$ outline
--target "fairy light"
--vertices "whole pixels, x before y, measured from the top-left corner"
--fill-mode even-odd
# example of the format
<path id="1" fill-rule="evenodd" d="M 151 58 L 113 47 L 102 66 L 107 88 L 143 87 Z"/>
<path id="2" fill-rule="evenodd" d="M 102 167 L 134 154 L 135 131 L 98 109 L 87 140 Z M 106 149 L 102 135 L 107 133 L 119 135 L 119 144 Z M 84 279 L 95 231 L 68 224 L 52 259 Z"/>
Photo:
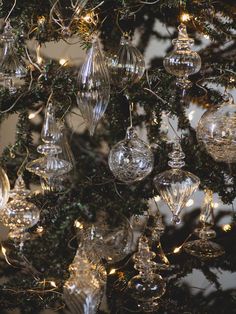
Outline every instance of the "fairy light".
<path id="1" fill-rule="evenodd" d="M 62 58 L 59 60 L 59 64 L 62 66 L 64 66 L 68 65 L 69 60 L 67 59 Z"/>
<path id="2" fill-rule="evenodd" d="M 232 228 L 230 224 L 227 224 L 222 227 L 223 231 L 227 232 L 231 231 Z"/>
<path id="3" fill-rule="evenodd" d="M 187 13 L 183 13 L 180 18 L 181 22 L 186 22 L 190 20 L 191 18 L 191 16 Z"/>
<path id="4" fill-rule="evenodd" d="M 6 248 L 2 245 L 1 246 L 1 250 L 4 257 L 8 265 L 12 266 L 12 264 L 10 263 L 6 253 L 7 253 L 7 252 Z"/>
<path id="5" fill-rule="evenodd" d="M 112 275 L 116 273 L 116 269 L 111 269 L 109 273 L 109 275 Z"/>
<path id="6" fill-rule="evenodd" d="M 159 195 L 154 197 L 155 202 L 159 202 L 161 199 Z"/>
<path id="7" fill-rule="evenodd" d="M 215 209 L 219 207 L 219 203 L 215 202 L 212 204 L 213 208 L 215 208 Z"/>
<path id="8" fill-rule="evenodd" d="M 182 247 L 183 246 L 178 246 L 180 247 L 176 247 L 173 251 L 174 254 L 177 254 L 181 251 Z"/>
<path id="9" fill-rule="evenodd" d="M 54 281 L 50 281 L 50 285 L 55 288 L 57 288 L 57 286 L 55 282 Z"/>
<path id="10" fill-rule="evenodd" d="M 235 78 L 231 77 L 230 76 L 230 81 L 229 79 L 230 83 L 231 83 L 235 82 Z"/>
<path id="11" fill-rule="evenodd" d="M 192 110 L 188 115 L 189 121 L 192 121 L 194 117 L 195 110 Z"/>
<path id="12" fill-rule="evenodd" d="M 41 226 L 38 226 L 36 231 L 38 234 L 42 234 L 44 230 L 45 229 Z"/>
<path id="13" fill-rule="evenodd" d="M 38 25 L 43 25 L 44 24 L 46 20 L 44 16 L 39 16 L 38 19 Z"/>
<path id="14" fill-rule="evenodd" d="M 74 224 L 75 227 L 79 229 L 83 229 L 83 224 L 77 220 L 76 220 Z"/>
<path id="15" fill-rule="evenodd" d="M 186 202 L 186 207 L 190 207 L 194 204 L 194 200 L 193 199 L 189 199 L 187 203 Z"/>
<path id="16" fill-rule="evenodd" d="M 206 34 L 204 34 L 204 38 L 206 39 L 210 39 L 210 36 Z"/>

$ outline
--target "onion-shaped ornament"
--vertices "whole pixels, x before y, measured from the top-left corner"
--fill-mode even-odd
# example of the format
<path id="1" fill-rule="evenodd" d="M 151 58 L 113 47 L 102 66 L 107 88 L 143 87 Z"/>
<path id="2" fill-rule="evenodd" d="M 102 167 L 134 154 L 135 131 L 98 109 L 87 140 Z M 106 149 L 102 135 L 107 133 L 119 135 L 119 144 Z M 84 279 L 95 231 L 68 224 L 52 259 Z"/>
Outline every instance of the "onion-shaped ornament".
<path id="1" fill-rule="evenodd" d="M 194 40 L 188 36 L 185 24 L 181 24 L 178 28 L 179 31 L 178 38 L 173 40 L 174 50 L 165 57 L 163 63 L 165 68 L 167 72 L 177 77 L 177 85 L 181 86 L 181 87 L 185 88 L 191 85 L 191 83 L 189 80 L 189 76 L 199 72 L 201 65 L 201 59 L 198 53 L 192 50 L 191 47 L 194 43 Z"/>
<path id="2" fill-rule="evenodd" d="M 207 151 L 211 156 L 215 160 L 219 162 L 236 163 L 236 104 L 232 96 L 228 95 L 226 100 L 218 106 L 212 109 L 207 110 L 203 115 L 200 120 L 198 124 L 197 131 L 197 137 L 199 141 L 203 143 Z"/>
<path id="3" fill-rule="evenodd" d="M 110 81 L 107 66 L 106 66 L 98 37 L 93 39 L 93 40 L 90 48 L 87 53 L 86 59 L 78 75 L 78 84 L 77 103 L 83 117 L 86 122 L 89 129 L 90 134 L 93 135 L 97 125 L 100 120 L 104 114 L 108 105 L 110 97 Z"/>
<path id="4" fill-rule="evenodd" d="M 30 195 L 30 191 L 26 189 L 25 184 L 23 179 L 20 175 L 16 181 L 14 189 L 10 192 L 10 196 L 12 200 L 4 207 L 1 217 L 2 221 L 4 225 L 10 228 L 9 238 L 18 239 L 22 240 L 26 236 L 25 231 L 30 228 L 34 226 L 39 221 L 40 215 L 40 210 L 32 203 L 25 198 Z"/>
<path id="5" fill-rule="evenodd" d="M 123 35 L 121 39 L 120 46 L 121 46 L 118 52 L 114 55 L 108 58 L 108 64 L 112 82 L 114 85 L 122 89 L 126 88 L 126 87 L 138 82 L 143 77 L 145 70 L 145 61 L 143 56 L 137 48 L 133 46 L 128 35 Z"/>
<path id="6" fill-rule="evenodd" d="M 15 44 L 15 36 L 13 33 L 13 29 L 8 20 L 5 26 L 4 31 L 1 37 L 4 46 L 3 49 L 3 53 L 2 58 L 0 62 L 0 73 L 2 77 L 3 75 L 5 87 L 12 93 L 16 92 L 17 88 L 16 88 L 19 83 L 20 85 L 20 79 L 25 77 L 27 73 L 27 70 L 22 60 L 18 56 Z"/>
<path id="7" fill-rule="evenodd" d="M 127 183 L 131 183 L 142 180 L 152 172 L 154 164 L 154 157 L 152 152 L 148 145 L 143 141 L 139 139 L 136 133 L 132 127 L 127 128 L 126 138 L 113 146 L 110 152 L 108 161 L 110 169 L 116 178 L 123 182 Z"/>
<path id="8" fill-rule="evenodd" d="M 154 179 L 155 186 L 163 200 L 167 203 L 173 215 L 172 220 L 176 225 L 181 221 L 179 216 L 181 211 L 185 207 L 187 202 L 198 187 L 200 183 L 200 181 L 198 177 L 191 173 L 181 169 L 185 164 L 184 160 L 185 156 L 183 152 L 179 143 L 175 143 L 174 150 L 168 155 L 171 159 L 168 164 L 172 169 L 163 172 L 157 175 Z"/>

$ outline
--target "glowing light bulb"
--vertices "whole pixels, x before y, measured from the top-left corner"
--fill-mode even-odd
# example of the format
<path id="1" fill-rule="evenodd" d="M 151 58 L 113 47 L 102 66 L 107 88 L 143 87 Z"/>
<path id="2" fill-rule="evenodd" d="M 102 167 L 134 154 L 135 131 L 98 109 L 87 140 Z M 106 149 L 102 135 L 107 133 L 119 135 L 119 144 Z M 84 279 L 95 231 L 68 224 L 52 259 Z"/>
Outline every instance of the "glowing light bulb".
<path id="1" fill-rule="evenodd" d="M 194 200 L 193 199 L 189 199 L 187 203 L 186 202 L 186 207 L 190 207 L 194 204 Z"/>
<path id="2" fill-rule="evenodd" d="M 178 247 L 176 247 L 173 251 L 174 254 L 176 254 L 180 252 L 182 248 L 182 246 Z"/>
<path id="3" fill-rule="evenodd" d="M 232 228 L 230 224 L 227 224 L 222 227 L 223 231 L 227 232 L 231 230 Z"/>
<path id="4" fill-rule="evenodd" d="M 181 20 L 181 22 L 186 22 L 190 20 L 191 18 L 191 16 L 187 13 L 183 13 L 180 18 Z"/>
<path id="5" fill-rule="evenodd" d="M 69 60 L 67 59 L 62 58 L 59 60 L 59 64 L 62 66 L 64 66 L 68 65 Z"/>

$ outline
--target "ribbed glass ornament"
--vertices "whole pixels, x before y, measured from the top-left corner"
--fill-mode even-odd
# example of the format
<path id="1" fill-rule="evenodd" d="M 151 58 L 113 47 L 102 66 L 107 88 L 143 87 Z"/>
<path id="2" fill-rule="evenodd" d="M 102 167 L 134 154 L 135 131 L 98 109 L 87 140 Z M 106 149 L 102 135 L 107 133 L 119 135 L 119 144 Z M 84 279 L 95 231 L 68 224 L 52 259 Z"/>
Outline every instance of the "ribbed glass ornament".
<path id="1" fill-rule="evenodd" d="M 109 70 L 111 77 L 112 82 L 116 87 L 120 87 L 122 89 L 133 84 L 138 82 L 143 76 L 145 71 L 145 61 L 143 56 L 137 48 L 133 46 L 128 36 L 123 35 L 121 39 L 119 51 L 114 55 L 108 58 L 108 64 Z"/>
<path id="2" fill-rule="evenodd" d="M 86 59 L 78 75 L 78 84 L 77 103 L 83 117 L 87 124 L 90 134 L 93 135 L 97 125 L 100 120 L 104 114 L 108 105 L 110 97 L 110 81 L 107 67 L 105 63 L 102 51 L 100 45 L 98 37 L 94 38 L 90 48 L 87 53 Z"/>

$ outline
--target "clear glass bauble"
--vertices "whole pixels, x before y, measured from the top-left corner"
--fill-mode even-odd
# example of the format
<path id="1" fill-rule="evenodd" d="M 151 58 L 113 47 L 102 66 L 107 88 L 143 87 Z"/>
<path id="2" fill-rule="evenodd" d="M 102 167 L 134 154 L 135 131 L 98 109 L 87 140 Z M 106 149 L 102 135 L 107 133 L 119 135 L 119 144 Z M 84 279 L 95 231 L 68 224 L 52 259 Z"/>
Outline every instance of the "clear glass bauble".
<path id="1" fill-rule="evenodd" d="M 138 82 L 143 76 L 145 71 L 145 61 L 143 56 L 137 48 L 133 46 L 128 36 L 123 35 L 121 39 L 120 46 L 121 46 L 119 50 L 115 55 L 108 57 L 108 66 L 111 77 L 112 83 L 117 87 L 122 89 L 133 84 Z"/>
<path id="2" fill-rule="evenodd" d="M 236 163 L 236 104 L 233 99 L 231 95 L 230 95 L 227 101 L 225 101 L 221 104 L 212 109 L 206 111 L 201 118 L 198 124 L 197 131 L 197 137 L 199 141 L 203 143 L 207 151 L 211 156 L 215 160 L 219 162 Z"/>
<path id="3" fill-rule="evenodd" d="M 4 208 L 7 202 L 9 197 L 10 185 L 8 177 L 5 171 L 0 167 L 0 209 Z"/>
<path id="4" fill-rule="evenodd" d="M 193 39 L 189 38 L 187 32 L 185 24 L 181 24 L 178 29 L 179 29 L 179 33 L 178 38 L 173 40 L 174 50 L 167 55 L 164 59 L 163 64 L 167 72 L 177 77 L 177 84 L 185 87 L 191 83 L 188 79 L 189 76 L 199 72 L 201 65 L 201 59 L 198 53 L 192 50 L 191 47 L 194 43 Z"/>
<path id="5" fill-rule="evenodd" d="M 90 48 L 87 53 L 86 59 L 78 75 L 78 84 L 77 103 L 81 113 L 83 117 L 87 124 L 90 134 L 93 135 L 97 125 L 100 120 L 104 114 L 108 105 L 110 97 L 110 80 L 108 71 L 103 55 L 98 38 L 94 38 Z"/>
<path id="6" fill-rule="evenodd" d="M 17 53 L 17 49 L 15 45 L 15 37 L 13 33 L 13 30 L 9 22 L 6 22 L 6 26 L 4 27 L 4 31 L 1 37 L 3 44 L 3 52 L 1 57 L 0 66 L 0 73 L 3 78 L 5 83 L 5 87 L 9 89 L 10 92 L 16 92 L 16 86 L 21 83 L 19 79 L 26 77 L 27 70 L 23 62 L 19 57 Z"/>
<path id="7" fill-rule="evenodd" d="M 131 183 L 142 180 L 152 172 L 154 165 L 154 157 L 152 152 L 148 145 L 143 141 L 139 139 L 133 128 L 128 128 L 127 133 L 125 139 L 117 143 L 110 151 L 108 161 L 110 169 L 116 178 L 121 181 L 127 183 Z"/>
<path id="8" fill-rule="evenodd" d="M 121 214 L 117 212 L 112 212 L 112 217 L 113 218 L 109 217 L 109 213 L 103 211 L 99 211 L 96 216 L 96 221 L 93 223 L 83 223 L 83 228 L 78 230 L 78 241 L 81 245 L 90 258 L 95 259 L 95 255 L 106 260 L 107 262 L 111 263 L 115 263 L 125 258 L 130 252 L 133 239 L 133 232 L 130 223 L 126 217 Z"/>
<path id="9" fill-rule="evenodd" d="M 221 246 L 214 242 L 206 240 L 200 239 L 198 240 L 190 241 L 184 244 L 184 250 L 189 254 L 199 258 L 203 260 L 212 259 L 212 258 L 216 258 L 223 255 L 225 252 Z"/>
<path id="10" fill-rule="evenodd" d="M 198 187 L 200 183 L 199 178 L 193 174 L 184 170 L 176 168 L 177 169 L 173 169 L 167 170 L 161 173 L 154 178 L 154 181 L 156 188 L 159 192 L 162 198 L 168 205 L 173 215 L 172 220 L 175 223 L 180 223 L 179 215 L 181 211 L 186 205 L 186 204 Z"/>
<path id="11" fill-rule="evenodd" d="M 145 280 L 139 275 L 136 276 L 131 279 L 128 284 L 128 287 L 130 291 L 131 296 L 135 299 L 144 312 L 152 312 L 159 309 L 159 305 L 157 301 L 157 300 L 162 297 L 165 293 L 166 289 L 166 284 L 162 277 L 161 276 L 157 274 L 153 274 L 152 276 L 152 280 Z"/>

